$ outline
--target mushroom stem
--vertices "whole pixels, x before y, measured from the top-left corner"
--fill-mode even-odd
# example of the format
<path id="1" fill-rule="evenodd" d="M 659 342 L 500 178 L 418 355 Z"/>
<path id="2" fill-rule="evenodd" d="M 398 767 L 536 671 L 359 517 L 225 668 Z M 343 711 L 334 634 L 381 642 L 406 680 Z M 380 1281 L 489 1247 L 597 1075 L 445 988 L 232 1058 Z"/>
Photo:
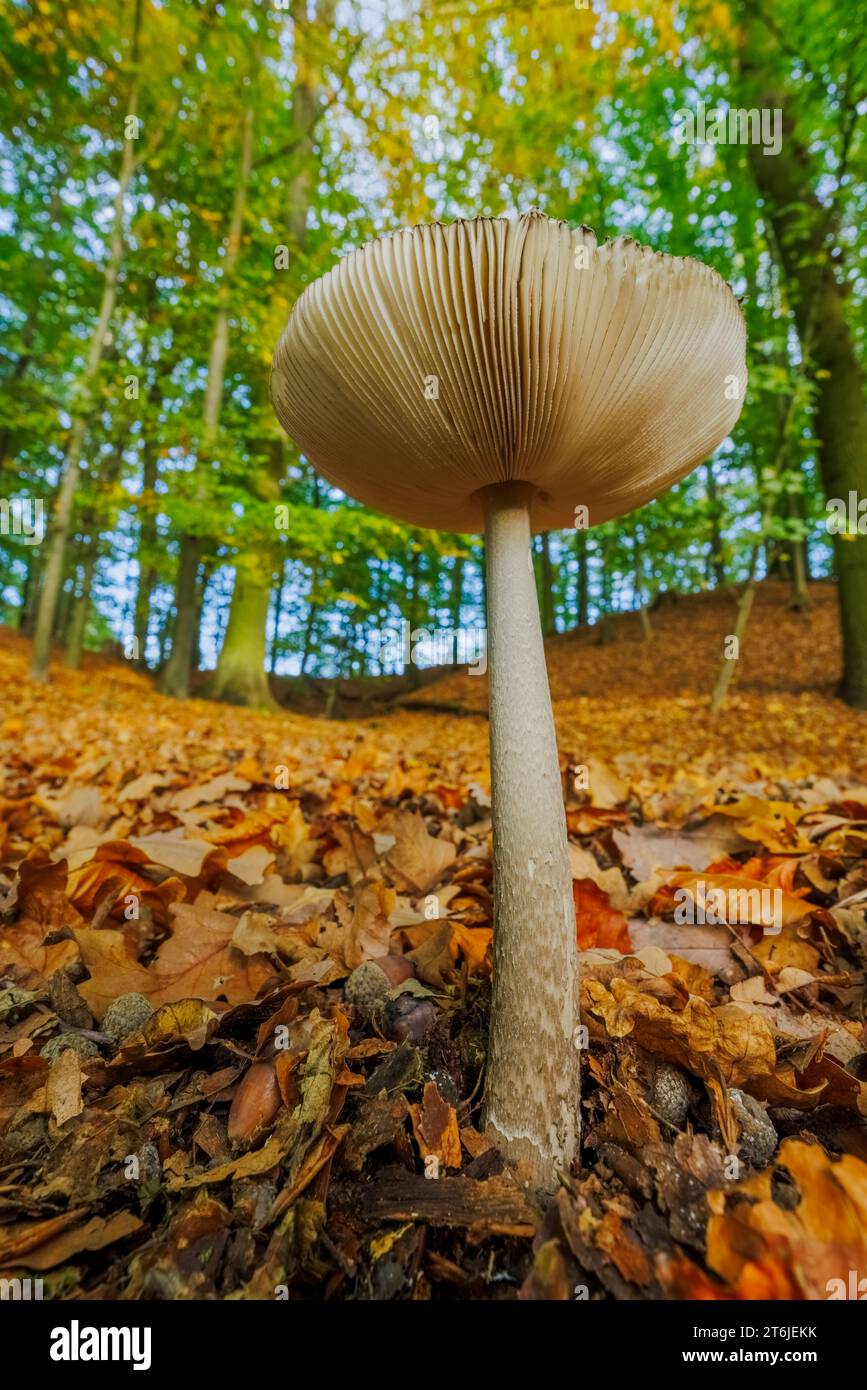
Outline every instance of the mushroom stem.
<path id="1" fill-rule="evenodd" d="M 580 1074 L 576 1030 L 578 1022 L 578 959 L 572 886 L 560 771 L 531 553 L 530 504 L 536 489 L 526 483 L 507 483 L 479 490 L 485 507 L 495 923 L 492 1009 L 485 1102 L 485 1128 L 509 1162 L 530 1165 L 535 1186 L 553 1191 L 558 1169 L 567 1169 L 578 1151 Z"/>

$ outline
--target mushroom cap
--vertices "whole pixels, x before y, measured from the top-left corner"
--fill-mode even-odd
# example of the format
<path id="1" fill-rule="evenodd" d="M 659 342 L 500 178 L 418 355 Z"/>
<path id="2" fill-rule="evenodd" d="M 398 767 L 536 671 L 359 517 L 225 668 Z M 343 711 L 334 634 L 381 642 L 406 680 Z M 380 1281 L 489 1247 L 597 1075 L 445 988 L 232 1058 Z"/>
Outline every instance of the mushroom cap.
<path id="1" fill-rule="evenodd" d="M 270 389 L 278 419 L 299 448 L 327 480 L 361 502 L 415 525 L 462 533 L 485 528 L 480 488 L 516 479 L 536 486 L 531 518 L 535 530 L 573 526 L 580 505 L 593 525 L 641 506 L 690 472 L 724 439 L 740 413 L 746 384 L 745 325 L 732 290 L 714 270 L 692 259 L 659 254 L 625 237 L 598 246 L 594 233 L 532 212 L 517 218 L 489 218 L 419 226 L 382 237 L 345 257 L 298 298 L 274 355 Z"/>

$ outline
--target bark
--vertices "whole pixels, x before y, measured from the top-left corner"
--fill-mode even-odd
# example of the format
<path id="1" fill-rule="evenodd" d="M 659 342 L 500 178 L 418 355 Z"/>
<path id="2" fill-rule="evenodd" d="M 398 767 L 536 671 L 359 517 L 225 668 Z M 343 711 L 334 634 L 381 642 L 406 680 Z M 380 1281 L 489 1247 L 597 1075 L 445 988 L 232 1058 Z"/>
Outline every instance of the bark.
<path id="1" fill-rule="evenodd" d="M 538 583 L 540 612 L 543 635 L 548 636 L 556 632 L 556 619 L 554 595 L 554 575 L 550 549 L 550 536 L 548 532 L 542 532 L 539 538 L 539 558 L 540 556 Z"/>
<path id="2" fill-rule="evenodd" d="M 254 108 L 249 104 L 244 113 L 239 168 L 226 242 L 226 251 L 218 298 L 218 306 L 211 337 L 203 411 L 202 462 L 208 459 L 218 433 L 229 347 L 229 307 L 230 293 L 239 258 L 249 179 L 252 165 L 254 124 Z M 183 699 L 189 694 L 191 663 L 196 656 L 197 642 L 196 607 L 183 601 L 181 592 L 189 586 L 191 570 L 195 575 L 205 547 L 203 536 L 189 533 L 182 537 L 176 583 L 174 605 L 176 614 L 171 655 L 161 682 L 162 692 Z"/>
<path id="3" fill-rule="evenodd" d="M 712 693 L 710 707 L 711 717 L 716 717 L 722 707 L 735 673 L 740 655 L 740 645 L 746 630 L 755 597 L 759 547 L 755 545 L 751 555 L 747 582 L 739 600 L 736 621 L 733 635 L 736 639 L 735 654 L 729 657 L 724 656 Z M 789 436 L 795 416 L 796 398 L 792 392 L 781 407 L 777 446 L 772 471 L 773 477 L 778 477 L 784 469 L 789 447 Z M 766 534 L 774 510 L 774 499 L 769 497 L 763 508 L 760 534 Z"/>
<path id="4" fill-rule="evenodd" d="M 862 498 L 867 494 L 867 418 L 862 375 L 846 310 L 846 290 L 838 280 L 831 253 L 836 226 L 836 209 L 824 207 L 815 194 L 816 173 L 811 155 L 795 130 L 796 99 L 790 90 L 774 90 L 761 56 L 773 42 L 772 29 L 761 21 L 764 14 L 774 17 L 766 2 L 750 4 L 741 67 L 752 105 L 782 110 L 783 141 L 779 155 L 767 157 L 759 146 L 748 146 L 751 167 L 771 225 L 793 302 L 796 322 L 805 357 L 816 378 L 815 425 L 824 490 L 829 499 L 848 499 L 850 491 Z M 867 535 L 846 539 L 834 536 L 843 654 L 842 698 L 857 708 L 867 707 Z"/>
<path id="5" fill-rule="evenodd" d="M 288 556 L 280 566 L 276 586 L 274 620 L 274 633 L 268 660 L 270 674 L 275 674 L 280 634 L 280 629 L 283 613 L 283 597 L 287 579 L 287 573 L 289 561 Z"/>
<path id="6" fill-rule="evenodd" d="M 406 578 L 406 609 L 411 633 L 425 625 L 427 616 L 421 592 L 421 554 L 419 549 L 413 544 L 409 573 Z M 405 673 L 411 689 L 416 689 L 420 684 L 420 670 L 412 661 Z M 417 540 L 417 534 L 412 532 L 412 541 Z M 411 651 L 413 645 L 411 640 Z"/>
<path id="7" fill-rule="evenodd" d="M 579 528 L 576 532 L 577 583 L 576 589 L 577 627 L 587 626 L 589 619 L 589 584 L 588 561 L 588 540 L 587 531 Z"/>
<path id="8" fill-rule="evenodd" d="M 124 137 L 118 185 L 114 202 L 108 261 L 105 269 L 99 313 L 90 340 L 84 369 L 78 384 L 78 395 L 83 404 L 72 423 L 63 471 L 55 500 L 46 551 L 46 560 L 34 634 L 31 673 L 33 679 L 42 682 L 47 681 L 52 633 L 61 589 L 88 418 L 93 406 L 91 397 L 103 355 L 106 337 L 116 302 L 118 280 L 124 247 L 124 203 L 135 169 L 134 141 Z M 141 0 L 136 1 L 132 51 L 133 80 L 125 116 L 137 116 L 139 96 L 138 47 L 141 22 Z"/>
<path id="9" fill-rule="evenodd" d="M 147 499 L 147 495 L 153 495 L 157 477 L 157 452 L 146 440 L 143 470 L 143 490 L 146 496 L 142 503 L 142 514 L 139 530 L 138 554 L 139 572 L 135 598 L 133 627 L 137 646 L 137 664 L 143 668 L 146 664 L 146 649 L 150 622 L 152 598 L 157 579 L 157 570 L 151 559 L 155 549 L 157 536 L 155 515 Z"/>
<path id="10" fill-rule="evenodd" d="M 185 537 L 181 546 L 174 596 L 174 621 L 172 629 L 171 655 L 163 670 L 160 687 L 162 693 L 177 698 L 188 698 L 190 686 L 190 674 L 194 658 L 198 632 L 197 609 L 197 581 L 203 543 L 196 537 Z"/>
<path id="11" fill-rule="evenodd" d="M 68 576 L 64 575 L 61 581 L 61 587 L 55 612 L 55 616 L 52 634 L 52 641 L 59 644 L 64 642 L 69 622 L 74 592 L 72 581 L 67 582 Z"/>
<path id="12" fill-rule="evenodd" d="M 740 644 L 745 634 L 755 596 L 756 582 L 754 570 L 757 550 L 753 552 L 751 571 L 747 583 L 739 600 L 733 636 L 736 638 L 737 645 L 736 649 L 737 655 L 725 658 L 720 668 L 711 698 L 710 713 L 712 717 L 716 717 L 721 709 L 736 670 L 740 651 Z"/>
<path id="13" fill-rule="evenodd" d="M 158 473 L 158 444 L 150 430 L 146 430 L 143 442 L 142 494 L 139 500 L 138 574 L 133 611 L 133 629 L 136 646 L 135 664 L 144 669 L 146 665 L 146 652 L 151 612 L 152 595 L 157 582 L 157 569 L 154 561 L 157 545 L 156 511 L 154 497 Z M 163 402 L 163 392 L 156 382 L 148 394 L 147 403 L 148 411 L 157 414 Z M 155 315 L 158 297 L 156 281 L 151 279 L 148 288 L 149 320 Z"/>
<path id="14" fill-rule="evenodd" d="M 287 227 L 292 248 L 298 255 L 305 248 L 307 214 L 312 197 L 315 172 L 315 130 L 321 107 L 321 32 L 331 29 L 337 0 L 319 0 L 316 17 L 310 20 L 306 5 L 297 0 L 291 12 L 295 29 L 296 73 L 292 101 L 292 121 L 296 136 L 295 155 L 296 169 L 287 186 Z M 217 671 L 208 689 L 212 695 L 239 703 L 272 704 L 265 670 L 266 628 L 274 568 L 266 574 L 261 565 L 249 564 L 242 581 L 237 576 L 232 602 L 243 602 L 248 620 L 262 622 L 262 631 L 250 644 L 250 650 L 263 651 L 262 670 L 241 679 L 237 672 L 237 651 L 221 651 Z M 252 142 L 246 168 L 242 167 L 239 186 L 246 188 L 252 166 Z M 226 640 L 239 629 L 230 616 Z M 261 592 L 254 598 L 252 588 L 258 582 Z"/>
<path id="15" fill-rule="evenodd" d="M 22 331 L 23 352 L 19 355 L 11 374 L 4 386 L 9 386 L 11 395 L 19 385 L 32 359 L 32 348 L 35 336 L 37 320 L 36 308 L 31 308 L 28 312 Z M 9 426 L 0 428 L 0 469 L 5 464 L 10 454 L 12 431 Z"/>
<path id="16" fill-rule="evenodd" d="M 43 558 L 38 547 L 28 547 L 27 567 L 22 596 L 22 604 L 19 610 L 19 630 L 27 636 L 32 636 L 38 606 L 43 568 Z"/>
<path id="17" fill-rule="evenodd" d="M 235 568 L 235 580 L 226 630 L 216 670 L 207 687 L 209 697 L 257 707 L 275 707 L 266 670 L 267 626 L 273 580 L 270 548 L 266 542 L 264 554 L 241 557 Z M 270 469 L 261 469 L 250 489 L 259 496 L 271 496 L 275 502 L 278 495 L 277 466 Z M 278 440 L 275 451 L 282 461 L 283 442 Z"/>
<path id="18" fill-rule="evenodd" d="M 208 691 L 210 695 L 237 704 L 270 708 L 275 706 L 269 687 L 265 669 L 267 616 L 270 602 L 270 584 L 264 584 L 259 576 L 248 576 L 243 567 L 237 567 L 235 585 L 227 628 L 220 656 L 218 669 Z"/>
<path id="19" fill-rule="evenodd" d="M 30 305 L 22 330 L 22 350 L 8 379 L 3 384 L 13 389 L 19 387 L 34 358 L 36 333 L 39 320 L 39 310 L 42 292 L 49 286 L 51 271 L 51 260 L 47 256 L 40 261 L 35 281 L 36 293 L 35 302 Z M 0 427 L 0 470 L 11 455 L 13 435 L 12 426 Z M 48 221 L 51 225 L 58 220 L 63 208 L 59 187 L 55 186 L 52 192 L 48 209 Z M 13 390 L 9 391 L 10 397 L 17 393 Z"/>
<path id="20" fill-rule="evenodd" d="M 455 632 L 460 628 L 463 599 L 464 571 L 464 556 L 458 555 L 454 559 L 449 597 L 449 612 L 451 627 Z"/>
<path id="21" fill-rule="evenodd" d="M 636 534 L 634 542 L 634 584 L 636 597 L 638 601 L 639 614 L 644 640 L 652 640 L 653 632 L 645 590 L 644 567 L 643 553 L 640 536 Z"/>
<path id="22" fill-rule="evenodd" d="M 791 606 L 797 611 L 803 613 L 810 609 L 810 599 L 808 587 L 808 559 L 806 538 L 798 540 L 792 540 L 790 547 L 791 551 L 791 560 L 793 593 Z M 802 520 L 802 513 L 798 496 L 790 492 L 788 500 L 789 514 L 792 519 Z"/>
<path id="23" fill-rule="evenodd" d="M 313 653 L 314 645 L 314 640 L 320 609 L 318 603 L 311 597 L 309 601 L 308 616 L 305 628 L 301 666 L 300 671 L 301 675 L 306 675 L 309 660 Z M 311 580 L 311 593 L 315 590 L 316 580 L 316 571 L 314 570 Z"/>
<path id="24" fill-rule="evenodd" d="M 91 590 L 98 553 L 95 538 L 91 537 L 87 543 L 83 560 L 80 567 L 81 579 L 73 604 L 66 640 L 65 665 L 71 669 L 79 669 L 87 620 L 91 604 Z"/>
<path id="25" fill-rule="evenodd" d="M 600 607 L 600 615 L 597 623 L 598 631 L 597 641 L 601 645 L 608 645 L 613 639 L 613 616 L 611 611 L 612 595 L 612 579 L 608 566 L 608 560 L 605 543 L 602 542 L 602 565 Z"/>
<path id="26" fill-rule="evenodd" d="M 552 1190 L 559 1170 L 568 1170 L 577 1152 L 579 1127 L 578 966 L 575 919 L 560 771 L 533 569 L 528 505 L 532 491 L 526 484 L 509 484 L 483 490 L 487 498 L 488 632 L 495 922 L 492 1013 L 485 1100 L 485 1130 L 510 1162 L 528 1164 L 534 1186 Z"/>
<path id="27" fill-rule="evenodd" d="M 708 579 L 718 588 L 725 584 L 725 569 L 722 537 L 720 523 L 720 508 L 718 498 L 718 491 L 712 461 L 707 461 L 705 469 L 706 488 L 709 506 L 710 528 L 711 532 L 707 566 Z"/>

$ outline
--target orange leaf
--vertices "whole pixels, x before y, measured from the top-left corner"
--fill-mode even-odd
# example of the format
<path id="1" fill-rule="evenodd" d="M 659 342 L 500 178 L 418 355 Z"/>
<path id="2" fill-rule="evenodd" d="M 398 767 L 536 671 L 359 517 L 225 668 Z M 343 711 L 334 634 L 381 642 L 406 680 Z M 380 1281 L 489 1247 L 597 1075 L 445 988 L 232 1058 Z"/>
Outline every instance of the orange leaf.
<path id="1" fill-rule="evenodd" d="M 577 879 L 572 881 L 579 949 L 585 950 L 595 947 L 615 949 L 625 954 L 633 950 L 629 935 L 627 919 L 623 913 L 610 907 L 609 895 L 601 889 L 591 879 Z"/>

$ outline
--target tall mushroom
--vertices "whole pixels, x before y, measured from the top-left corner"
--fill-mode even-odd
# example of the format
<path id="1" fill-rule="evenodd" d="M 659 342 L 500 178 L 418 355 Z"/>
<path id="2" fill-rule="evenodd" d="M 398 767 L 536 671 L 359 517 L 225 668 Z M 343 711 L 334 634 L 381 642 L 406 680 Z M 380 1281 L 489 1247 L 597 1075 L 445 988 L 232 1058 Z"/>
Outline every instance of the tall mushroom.
<path id="1" fill-rule="evenodd" d="M 744 323 L 732 292 L 716 272 L 693 260 L 661 255 L 624 238 L 598 246 L 594 234 L 531 212 L 523 216 L 420 226 L 381 238 L 345 258 L 300 296 L 274 354 L 271 395 L 281 424 L 325 478 L 357 499 L 416 526 L 486 534 L 495 907 L 493 1002 L 485 1107 L 486 1129 L 510 1162 L 523 1162 L 537 1186 L 550 1188 L 576 1155 L 579 1129 L 579 1018 L 576 933 L 560 771 L 530 551 L 531 531 L 605 521 L 645 503 L 692 470 L 724 438 L 739 415 L 746 380 Z"/>

